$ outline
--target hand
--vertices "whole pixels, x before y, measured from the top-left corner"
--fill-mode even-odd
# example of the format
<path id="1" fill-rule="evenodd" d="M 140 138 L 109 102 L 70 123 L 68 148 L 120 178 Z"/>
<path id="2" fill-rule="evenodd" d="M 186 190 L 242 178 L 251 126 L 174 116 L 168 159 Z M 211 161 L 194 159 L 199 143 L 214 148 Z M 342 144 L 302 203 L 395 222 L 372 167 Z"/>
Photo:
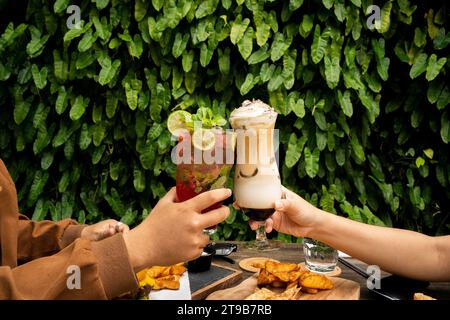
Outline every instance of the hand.
<path id="1" fill-rule="evenodd" d="M 119 222 L 113 219 L 108 219 L 92 225 L 87 226 L 82 230 L 81 235 L 82 238 L 86 238 L 92 241 L 98 241 L 114 235 L 119 232 L 124 233 L 129 231 L 128 225 Z"/>
<path id="2" fill-rule="evenodd" d="M 275 202 L 275 213 L 270 218 L 266 220 L 266 232 L 270 233 L 274 229 L 280 232 L 293 235 L 297 237 L 303 237 L 307 236 L 317 223 L 318 218 L 320 214 L 320 210 L 315 207 L 293 192 L 282 186 L 284 198 Z M 249 223 L 252 230 L 256 230 L 258 226 L 258 222 L 250 220 Z M 236 204 L 234 204 L 234 208 L 238 208 Z"/>
<path id="3" fill-rule="evenodd" d="M 192 260 L 200 256 L 209 241 L 209 237 L 202 231 L 219 223 L 226 219 L 229 214 L 229 208 L 224 206 L 206 213 L 200 213 L 205 209 L 216 203 L 223 201 L 231 195 L 231 189 L 217 189 L 202 193 L 191 199 L 180 203 L 176 203 L 176 189 L 172 188 L 157 204 L 149 215 L 141 224 L 123 236 L 127 246 L 131 262 L 136 272 L 152 265 L 169 265 Z"/>

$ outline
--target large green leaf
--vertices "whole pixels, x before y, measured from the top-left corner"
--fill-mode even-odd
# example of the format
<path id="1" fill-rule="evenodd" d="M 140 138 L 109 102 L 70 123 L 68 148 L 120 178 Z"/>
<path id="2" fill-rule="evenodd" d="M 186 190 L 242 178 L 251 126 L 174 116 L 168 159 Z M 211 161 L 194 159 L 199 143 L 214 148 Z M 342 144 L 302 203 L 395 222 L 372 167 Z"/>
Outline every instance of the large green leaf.
<path id="1" fill-rule="evenodd" d="M 290 11 L 294 11 L 300 8 L 302 5 L 304 1 L 305 0 L 290 0 L 289 3 L 289 9 Z"/>
<path id="2" fill-rule="evenodd" d="M 232 43 L 236 45 L 243 37 L 247 28 L 248 27 L 250 23 L 250 19 L 246 18 L 242 20 L 242 16 L 238 16 L 234 22 L 233 21 L 230 33 L 230 39 Z"/>
<path id="3" fill-rule="evenodd" d="M 182 66 L 184 71 L 186 72 L 190 72 L 193 65 L 194 56 L 194 52 L 192 50 L 188 50 L 182 53 Z"/>
<path id="4" fill-rule="evenodd" d="M 338 90 L 337 93 L 338 101 L 342 109 L 342 110 L 346 116 L 351 117 L 353 114 L 353 107 L 350 96 L 350 93 L 347 89 L 343 94 L 342 92 Z"/>
<path id="5" fill-rule="evenodd" d="M 46 35 L 42 37 L 38 36 L 32 36 L 32 38 L 28 45 L 27 44 L 26 50 L 27 54 L 32 58 L 34 58 L 38 56 L 43 52 L 45 44 L 46 44 L 49 38 L 49 35 Z"/>
<path id="6" fill-rule="evenodd" d="M 374 50 L 376 59 L 377 61 L 377 70 L 379 75 L 382 80 L 386 81 L 388 78 L 388 70 L 390 63 L 390 59 L 387 57 L 385 57 L 385 42 L 383 38 L 376 40 L 372 40 L 372 46 Z"/>
<path id="7" fill-rule="evenodd" d="M 135 7 L 134 16 L 136 20 L 136 21 L 140 21 L 146 16 L 148 8 L 148 1 L 142 0 L 136 0 L 135 3 Z"/>
<path id="8" fill-rule="evenodd" d="M 123 86 L 125 90 L 126 100 L 128 105 L 131 110 L 135 110 L 137 108 L 138 102 L 138 95 L 140 91 L 142 88 L 142 81 L 141 81 L 137 79 L 133 79 L 123 83 Z"/>
<path id="9" fill-rule="evenodd" d="M 138 58 L 142 55 L 143 51 L 143 45 L 141 36 L 139 34 L 135 34 L 137 35 L 134 35 L 133 40 L 127 43 L 128 49 L 130 56 Z"/>
<path id="10" fill-rule="evenodd" d="M 381 21 L 380 28 L 377 28 L 378 32 L 381 33 L 385 33 L 389 30 L 391 22 L 391 15 L 392 5 L 392 1 L 389 1 L 385 3 L 381 10 L 381 15 L 380 13 Z"/>
<path id="11" fill-rule="evenodd" d="M 14 120 L 16 124 L 20 124 L 24 121 L 27 116 L 30 109 L 31 104 L 29 101 L 25 101 L 21 99 L 17 101 L 16 100 L 14 107 Z"/>
<path id="12" fill-rule="evenodd" d="M 321 30 L 319 25 L 316 25 L 314 32 L 313 42 L 311 48 L 311 55 L 312 61 L 316 64 L 320 62 L 324 56 L 326 51 L 326 47 L 328 43 L 327 38 L 325 35 L 321 34 Z"/>
<path id="13" fill-rule="evenodd" d="M 84 52 L 90 49 L 95 42 L 97 38 L 97 33 L 95 33 L 89 28 L 84 34 L 82 38 L 78 44 L 78 49 L 80 52 Z"/>
<path id="14" fill-rule="evenodd" d="M 31 68 L 32 76 L 35 84 L 37 88 L 41 90 L 45 87 L 47 83 L 47 79 L 48 71 L 47 67 L 43 67 L 40 71 L 36 64 L 33 64 Z"/>
<path id="15" fill-rule="evenodd" d="M 319 170 L 320 150 L 317 148 L 314 149 L 313 152 L 307 147 L 304 148 L 305 163 L 305 167 L 307 175 L 311 178 L 313 178 L 317 176 Z"/>
<path id="16" fill-rule="evenodd" d="M 98 9 L 101 9 L 99 10 L 106 8 L 106 7 L 109 3 L 109 0 L 92 0 L 92 2 L 95 2 Z"/>
<path id="17" fill-rule="evenodd" d="M 340 62 L 340 56 L 331 56 L 327 55 L 324 57 L 325 73 L 325 77 L 329 88 L 333 89 L 338 85 L 340 77 L 340 69 L 341 71 Z"/>
<path id="18" fill-rule="evenodd" d="M 248 64 L 250 65 L 254 64 L 258 64 L 266 60 L 270 57 L 271 54 L 269 50 L 268 49 L 268 44 L 265 44 L 258 50 L 252 53 L 250 57 L 247 60 Z"/>
<path id="19" fill-rule="evenodd" d="M 437 59 L 437 58 L 436 54 L 432 54 L 429 58 L 428 60 L 428 64 L 426 70 L 426 80 L 431 81 L 436 78 L 447 61 L 447 58 L 443 58 Z"/>
<path id="20" fill-rule="evenodd" d="M 215 51 L 208 47 L 208 46 L 205 42 L 201 44 L 200 53 L 200 63 L 202 67 L 206 67 L 210 62 L 212 58 L 214 52 Z"/>
<path id="21" fill-rule="evenodd" d="M 121 60 L 117 59 L 112 63 L 112 65 L 110 60 L 109 59 L 109 63 L 105 63 L 102 67 L 99 74 L 98 81 L 102 86 L 109 84 L 114 78 L 117 74 L 119 70 L 121 65 Z"/>
<path id="22" fill-rule="evenodd" d="M 368 116 L 371 123 L 374 123 L 376 118 L 379 116 L 380 112 L 379 100 L 380 96 L 373 98 L 373 96 L 365 90 L 361 90 L 358 92 L 358 96 L 361 102 L 368 111 Z"/>
<path id="23" fill-rule="evenodd" d="M 74 121 L 75 121 L 81 118 L 85 112 L 86 109 L 89 102 L 89 98 L 84 98 L 80 95 L 78 95 L 74 100 L 71 107 L 70 112 L 70 118 Z"/>
<path id="24" fill-rule="evenodd" d="M 198 7 L 195 13 L 195 17 L 198 19 L 208 16 L 214 13 L 214 11 L 215 11 L 219 1 L 217 0 L 204 0 L 206 1 L 202 1 Z"/>
<path id="25" fill-rule="evenodd" d="M 448 111 L 447 111 L 443 113 L 441 117 L 441 125 L 440 134 L 443 142 L 447 144 L 450 142 L 450 112 Z"/>
<path id="26" fill-rule="evenodd" d="M 290 136 L 288 145 L 286 153 L 285 163 L 288 168 L 292 168 L 299 160 L 301 156 L 303 149 L 307 139 L 303 136 L 299 139 L 298 140 L 294 132 Z"/>
<path id="27" fill-rule="evenodd" d="M 259 23 L 261 24 L 257 24 L 256 29 L 256 35 L 255 33 L 257 43 L 260 47 L 264 46 L 267 42 L 270 36 L 270 25 L 267 24 L 263 22 Z"/>
<path id="28" fill-rule="evenodd" d="M 253 45 L 254 31 L 252 27 L 250 27 L 246 29 L 246 30 L 243 37 L 237 43 L 239 51 L 243 58 L 246 59 L 249 57 L 252 52 L 253 48 Z"/>
<path id="29" fill-rule="evenodd" d="M 422 53 L 415 57 L 414 63 L 411 68 L 409 73 L 412 80 L 413 79 L 425 72 L 427 68 L 427 62 L 428 56 L 426 53 Z"/>
<path id="30" fill-rule="evenodd" d="M 110 37 L 112 33 L 105 17 L 104 16 L 101 20 L 97 17 L 95 15 L 92 19 L 93 22 L 96 30 L 97 35 L 103 40 L 107 41 Z"/>
<path id="31" fill-rule="evenodd" d="M 293 39 L 289 39 L 284 36 L 284 34 L 280 33 L 276 33 L 273 40 L 271 48 L 271 60 L 274 62 L 280 59 L 285 53 L 288 49 Z"/>
<path id="32" fill-rule="evenodd" d="M 55 13 L 60 13 L 64 11 L 68 6 L 70 2 L 70 0 L 56 0 L 53 7 Z"/>
<path id="33" fill-rule="evenodd" d="M 352 133 L 350 140 L 353 152 L 353 153 L 360 162 L 366 161 L 365 160 L 365 153 L 363 148 L 362 145 L 361 145 L 357 135 L 353 134 Z"/>
<path id="34" fill-rule="evenodd" d="M 55 107 L 57 114 L 61 115 L 65 110 L 68 104 L 68 94 L 64 86 L 61 86 L 58 91 L 58 96 L 56 100 Z"/>
<path id="35" fill-rule="evenodd" d="M 186 48 L 187 44 L 189 40 L 189 34 L 187 33 L 183 35 L 181 33 L 177 33 L 175 37 L 174 43 L 172 49 L 172 55 L 176 58 L 180 57 L 182 55 Z"/>

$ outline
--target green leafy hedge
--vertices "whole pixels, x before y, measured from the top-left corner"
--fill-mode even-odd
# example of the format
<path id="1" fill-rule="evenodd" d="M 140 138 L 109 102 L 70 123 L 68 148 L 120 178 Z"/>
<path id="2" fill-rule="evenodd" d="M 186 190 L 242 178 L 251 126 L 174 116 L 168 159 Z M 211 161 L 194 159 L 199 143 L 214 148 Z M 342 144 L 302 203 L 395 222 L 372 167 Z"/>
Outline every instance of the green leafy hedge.
<path id="1" fill-rule="evenodd" d="M 373 12 L 365 13 L 371 2 L 362 0 L 301 0 L 271 1 L 243 0 L 149 1 L 105 0 L 79 1 L 82 22 L 79 28 L 67 30 L 69 0 L 58 0 L 52 4 L 43 0 L 24 1 L 25 14 L 2 22 L 0 45 L 0 155 L 7 164 L 17 184 L 21 210 L 36 219 L 73 217 L 84 224 L 111 217 L 134 225 L 146 216 L 152 206 L 174 183 L 174 165 L 170 162 L 171 139 L 164 122 L 174 107 L 193 111 L 200 106 L 211 107 L 215 113 L 225 116 L 246 98 L 259 98 L 268 102 L 281 114 L 277 123 L 281 131 L 280 168 L 284 184 L 322 208 L 368 223 L 399 226 L 433 234 L 449 232 L 450 167 L 449 163 L 450 111 L 449 6 L 443 2 L 378 1 L 382 19 L 376 22 L 376 29 L 369 30 L 367 22 Z M 218 236 L 227 239 L 248 239 L 254 237 L 242 216 L 234 211 L 227 222 L 220 226 Z M 1 1 L 3 15 L 17 1 Z M 296 240 L 279 234 L 282 240 Z"/>

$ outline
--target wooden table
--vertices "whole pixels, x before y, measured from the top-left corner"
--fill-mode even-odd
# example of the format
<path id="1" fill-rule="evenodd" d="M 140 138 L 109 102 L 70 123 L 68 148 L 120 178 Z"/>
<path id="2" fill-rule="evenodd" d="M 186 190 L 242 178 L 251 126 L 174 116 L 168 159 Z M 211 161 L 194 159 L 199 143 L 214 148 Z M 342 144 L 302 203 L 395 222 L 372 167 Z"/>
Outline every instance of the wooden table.
<path id="1" fill-rule="evenodd" d="M 232 267 L 240 270 L 239 261 L 245 258 L 254 257 L 269 257 L 284 262 L 290 262 L 297 263 L 304 262 L 304 256 L 302 246 L 301 244 L 289 243 L 281 243 L 279 250 L 264 252 L 247 249 L 244 242 L 227 241 L 227 243 L 234 243 L 238 245 L 238 249 L 228 257 L 234 260 L 236 264 L 231 264 L 231 263 L 219 258 L 215 258 L 214 262 L 228 267 Z M 356 273 L 352 270 L 341 264 L 338 264 L 342 270 L 340 277 L 354 281 L 360 284 L 360 300 L 372 300 L 378 298 L 366 288 L 366 279 Z M 426 292 L 430 295 L 438 299 L 450 299 L 450 282 L 442 282 L 440 283 L 431 283 Z M 360 261 L 352 258 L 345 258 L 349 261 L 359 266 L 365 270 L 367 265 Z M 245 279 L 254 274 L 243 270 L 242 279 L 243 281 Z M 382 272 L 382 276 L 390 275 L 388 273 Z"/>

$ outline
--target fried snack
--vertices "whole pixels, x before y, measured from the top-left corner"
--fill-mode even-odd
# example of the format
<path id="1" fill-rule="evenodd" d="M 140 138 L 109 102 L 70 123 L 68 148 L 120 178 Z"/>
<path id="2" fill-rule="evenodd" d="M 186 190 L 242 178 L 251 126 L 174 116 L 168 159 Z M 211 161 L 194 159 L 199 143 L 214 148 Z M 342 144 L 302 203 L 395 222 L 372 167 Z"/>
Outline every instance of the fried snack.
<path id="1" fill-rule="evenodd" d="M 152 289 L 156 290 L 165 289 L 177 290 L 180 288 L 180 284 L 179 279 L 180 281 L 180 275 L 170 275 L 163 277 L 154 279 L 155 283 L 152 287 Z"/>
<path id="2" fill-rule="evenodd" d="M 299 265 L 298 264 L 290 263 L 281 263 L 273 261 L 268 260 L 265 265 L 265 269 L 270 273 L 274 274 L 278 273 L 287 272 L 297 271 L 299 269 Z"/>
<path id="3" fill-rule="evenodd" d="M 136 275 L 138 282 L 144 281 L 147 275 L 147 269 L 145 269 L 140 271 L 136 274 Z"/>
<path id="4" fill-rule="evenodd" d="M 281 280 L 274 275 L 270 273 L 265 269 L 261 269 L 261 270 L 258 276 L 258 280 L 257 284 L 260 286 L 266 285 L 270 285 L 276 281 L 280 281 Z"/>
<path id="5" fill-rule="evenodd" d="M 181 275 L 187 270 L 182 263 L 176 265 L 170 266 L 154 266 L 150 268 L 142 270 L 136 275 L 139 282 L 140 287 L 150 286 L 153 290 L 168 289 L 177 290 L 180 286 L 179 280 Z"/>
<path id="6" fill-rule="evenodd" d="M 265 264 L 261 262 L 254 262 L 256 263 L 252 263 L 251 266 L 258 269 L 261 269 L 265 267 Z"/>
<path id="7" fill-rule="evenodd" d="M 318 289 L 317 289 L 302 287 L 301 290 L 302 291 L 306 293 L 313 294 L 314 294 L 318 293 Z"/>
<path id="8" fill-rule="evenodd" d="M 298 270 L 300 271 L 294 271 L 289 274 L 289 280 L 287 280 L 291 283 L 294 283 L 298 281 L 302 275 L 303 275 L 308 272 L 306 271 Z"/>
<path id="9" fill-rule="evenodd" d="M 169 267 L 161 266 L 154 266 L 148 269 L 147 270 L 147 275 L 152 278 L 155 278 L 162 277 L 170 275 L 170 265 Z"/>
<path id="10" fill-rule="evenodd" d="M 306 273 L 301 276 L 299 280 L 299 284 L 302 288 L 319 289 L 324 290 L 328 290 L 333 288 L 333 282 L 327 277 L 323 275 L 311 273 Z"/>
<path id="11" fill-rule="evenodd" d="M 186 267 L 181 263 L 180 264 L 174 265 L 170 267 L 170 275 L 181 275 L 186 271 Z"/>
<path id="12" fill-rule="evenodd" d="M 270 300 L 275 294 L 274 292 L 266 288 L 260 288 L 262 289 L 256 288 L 254 293 L 245 298 L 245 300 Z"/>
<path id="13" fill-rule="evenodd" d="M 315 294 L 319 292 L 319 290 L 328 290 L 333 288 L 333 283 L 327 276 L 314 273 L 311 272 L 301 265 L 290 263 L 283 263 L 271 261 L 266 261 L 264 267 L 260 269 L 257 283 L 259 287 L 269 286 L 273 288 L 286 288 L 286 290 L 296 290 L 311 294 Z M 263 295 L 269 295 L 269 292 L 263 291 L 255 295 L 259 297 Z M 278 298 L 274 296 L 269 299 L 278 299 Z M 285 299 L 283 297 L 279 299 Z"/>
<path id="14" fill-rule="evenodd" d="M 436 300 L 436 299 L 430 296 L 426 295 L 422 293 L 414 293 L 414 295 L 413 299 L 416 300 Z"/>

